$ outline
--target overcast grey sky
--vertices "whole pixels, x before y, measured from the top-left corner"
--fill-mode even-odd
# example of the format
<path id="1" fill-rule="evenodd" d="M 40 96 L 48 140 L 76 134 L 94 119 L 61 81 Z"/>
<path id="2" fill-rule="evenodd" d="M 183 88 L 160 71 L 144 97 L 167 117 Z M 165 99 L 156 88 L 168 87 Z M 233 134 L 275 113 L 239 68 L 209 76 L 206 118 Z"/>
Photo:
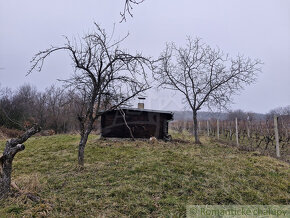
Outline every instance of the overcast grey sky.
<path id="1" fill-rule="evenodd" d="M 115 37 L 121 37 L 130 31 L 130 36 L 123 45 L 132 52 L 141 51 L 146 55 L 157 57 L 163 49 L 166 42 L 173 41 L 179 45 L 183 45 L 187 35 L 201 37 L 204 41 L 212 46 L 217 46 L 234 57 L 239 53 L 254 58 L 259 58 L 264 62 L 263 71 L 255 84 L 245 88 L 239 96 L 235 97 L 232 109 L 240 108 L 247 111 L 267 112 L 274 107 L 290 105 L 290 0 L 147 0 L 141 5 L 134 7 L 134 18 L 128 18 L 126 23 L 119 23 L 121 18 L 119 14 L 123 7 L 124 0 L 84 0 L 80 1 L 72 0 L 17 0 L 0 0 L 0 85 L 15 88 L 25 83 L 30 83 L 41 90 L 55 83 L 58 78 L 67 78 L 72 71 L 69 59 L 63 52 L 49 58 L 46 63 L 42 72 L 35 72 L 27 77 L 25 75 L 30 65 L 29 61 L 35 53 L 52 45 L 61 45 L 64 41 L 61 35 L 74 36 L 81 35 L 92 29 L 94 20 L 109 32 L 116 23 Z M 180 95 L 163 91 L 156 93 L 153 89 L 148 95 L 146 102 L 147 108 L 158 109 L 179 110 L 183 109 Z"/>

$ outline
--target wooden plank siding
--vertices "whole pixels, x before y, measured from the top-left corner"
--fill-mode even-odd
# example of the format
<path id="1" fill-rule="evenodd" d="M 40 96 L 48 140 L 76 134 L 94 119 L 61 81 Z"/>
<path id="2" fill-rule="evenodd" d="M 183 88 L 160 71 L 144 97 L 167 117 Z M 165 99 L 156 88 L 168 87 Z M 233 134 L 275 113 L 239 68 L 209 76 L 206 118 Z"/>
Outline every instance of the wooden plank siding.
<path id="1" fill-rule="evenodd" d="M 173 114 L 169 112 L 160 112 L 147 110 L 135 109 L 123 109 L 125 116 L 126 121 L 132 132 L 135 138 L 149 138 L 153 136 L 159 139 L 163 139 L 168 136 L 168 122 L 173 119 Z M 102 114 L 101 119 L 101 133 L 102 137 L 125 138 L 130 138 L 130 132 L 128 128 L 125 124 L 124 119 L 119 110 L 113 110 Z"/>

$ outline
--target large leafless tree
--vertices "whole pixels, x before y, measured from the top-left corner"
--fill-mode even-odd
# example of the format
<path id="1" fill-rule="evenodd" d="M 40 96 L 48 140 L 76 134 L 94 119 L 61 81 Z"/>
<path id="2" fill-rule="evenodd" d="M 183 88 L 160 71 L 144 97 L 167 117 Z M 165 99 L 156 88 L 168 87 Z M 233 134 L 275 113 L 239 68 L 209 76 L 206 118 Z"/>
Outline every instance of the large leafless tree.
<path id="1" fill-rule="evenodd" d="M 168 44 L 161 55 L 161 64 L 156 76 L 162 87 L 177 91 L 183 94 L 186 105 L 193 111 L 194 133 L 196 143 L 200 143 L 197 125 L 197 112 L 204 106 L 220 108 L 226 107 L 231 102 L 232 96 L 242 89 L 246 85 L 250 84 L 255 81 L 257 74 L 260 70 L 261 65 L 261 61 L 257 60 L 253 60 L 240 55 L 236 57 L 230 58 L 228 54 L 224 54 L 219 48 L 213 48 L 205 44 L 199 38 L 193 39 L 188 36 L 187 42 L 185 47 L 179 47 L 172 43 Z"/>
<path id="2" fill-rule="evenodd" d="M 92 130 L 94 122 L 98 119 L 102 112 L 109 110 L 115 109 L 128 103 L 133 98 L 149 88 L 146 78 L 147 70 L 153 70 L 153 61 L 149 58 L 145 58 L 139 53 L 132 55 L 127 51 L 120 48 L 120 44 L 126 37 L 114 42 L 111 35 L 108 35 L 99 25 L 95 24 L 95 31 L 85 35 L 83 38 L 76 40 L 69 40 L 66 36 L 66 42 L 64 46 L 57 47 L 53 46 L 36 54 L 32 60 L 32 66 L 28 73 L 35 70 L 41 71 L 44 62 L 48 56 L 58 51 L 66 51 L 70 56 L 74 68 L 74 72 L 70 78 L 63 81 L 67 87 L 73 88 L 78 97 L 79 104 L 81 104 L 78 115 L 81 139 L 79 145 L 78 162 L 82 167 L 84 164 L 84 152 L 88 137 Z"/>

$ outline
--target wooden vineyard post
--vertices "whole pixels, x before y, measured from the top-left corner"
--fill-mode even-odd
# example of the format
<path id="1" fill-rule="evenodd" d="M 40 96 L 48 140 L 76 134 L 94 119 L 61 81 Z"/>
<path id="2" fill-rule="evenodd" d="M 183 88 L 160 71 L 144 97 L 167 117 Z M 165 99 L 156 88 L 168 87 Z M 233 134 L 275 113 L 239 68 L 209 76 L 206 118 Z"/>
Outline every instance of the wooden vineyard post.
<path id="1" fill-rule="evenodd" d="M 209 121 L 207 119 L 207 136 L 209 137 L 210 136 L 209 125 Z"/>
<path id="2" fill-rule="evenodd" d="M 219 140 L 219 120 L 217 118 L 217 137 Z"/>
<path id="3" fill-rule="evenodd" d="M 235 122 L 236 132 L 236 142 L 237 146 L 239 146 L 239 142 L 238 133 L 238 120 L 239 119 L 235 118 Z"/>
<path id="4" fill-rule="evenodd" d="M 231 141 L 232 139 L 232 130 L 231 121 L 229 121 L 229 132 L 230 136 L 229 137 Z"/>
<path id="5" fill-rule="evenodd" d="M 250 137 L 250 124 L 249 117 L 248 115 L 246 124 L 247 132 L 247 136 L 249 140 Z"/>
<path id="6" fill-rule="evenodd" d="M 280 153 L 279 142 L 278 125 L 278 118 L 275 114 L 274 116 L 274 129 L 275 133 L 276 147 L 276 156 L 279 157 L 280 157 Z"/>
<path id="7" fill-rule="evenodd" d="M 200 135 L 201 132 L 201 121 L 198 121 L 198 131 Z"/>

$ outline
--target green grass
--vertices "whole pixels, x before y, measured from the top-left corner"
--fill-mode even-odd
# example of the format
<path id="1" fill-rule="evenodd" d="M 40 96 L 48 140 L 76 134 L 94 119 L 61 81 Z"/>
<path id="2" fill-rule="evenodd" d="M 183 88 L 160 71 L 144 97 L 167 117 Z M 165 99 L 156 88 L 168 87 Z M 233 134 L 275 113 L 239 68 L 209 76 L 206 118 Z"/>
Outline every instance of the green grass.
<path id="1" fill-rule="evenodd" d="M 118 217 L 127 216 L 141 217 L 146 216 L 156 217 L 163 216 L 185 216 L 185 209 L 187 204 L 289 204 L 289 164 L 267 156 L 260 156 L 256 153 L 243 151 L 202 138 L 203 145 L 195 145 L 190 135 L 172 134 L 176 140 L 170 143 L 160 142 L 154 144 L 144 141 L 123 141 L 99 140 L 97 136 L 91 136 L 87 145 L 85 153 L 85 169 L 81 171 L 77 166 L 77 155 L 79 136 L 75 135 L 59 135 L 47 137 L 33 137 L 26 144 L 26 149 L 15 157 L 14 164 L 13 179 L 21 189 L 39 196 L 43 202 L 37 203 L 33 202 L 23 195 L 18 196 L 15 194 L 4 201 L 0 202 L 0 217 L 47 216 L 55 217 L 64 216 L 77 216 L 81 217 L 98 216 Z M 4 149 L 4 141 L 1 141 L 0 150 Z"/>

